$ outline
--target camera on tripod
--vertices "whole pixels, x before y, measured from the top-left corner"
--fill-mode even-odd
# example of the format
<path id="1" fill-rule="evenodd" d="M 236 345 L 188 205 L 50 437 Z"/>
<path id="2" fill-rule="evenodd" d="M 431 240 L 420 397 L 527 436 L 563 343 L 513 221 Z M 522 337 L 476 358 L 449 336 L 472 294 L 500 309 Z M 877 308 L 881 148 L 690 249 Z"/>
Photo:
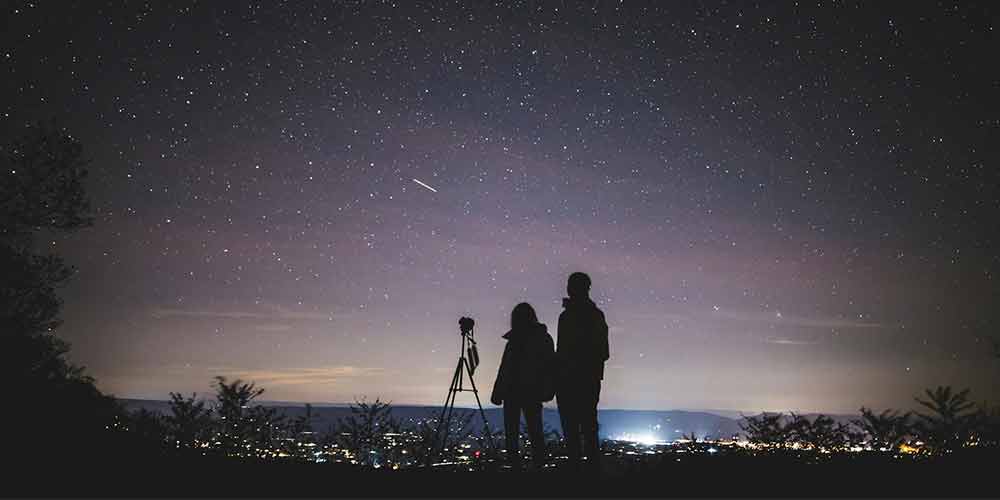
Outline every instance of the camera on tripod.
<path id="1" fill-rule="evenodd" d="M 468 340 L 468 343 L 466 351 L 467 355 L 467 362 L 469 366 L 469 373 L 470 377 L 475 370 L 479 363 L 479 355 L 472 331 L 476 322 L 471 318 L 467 317 L 461 317 L 459 321 L 461 334 L 463 338 Z"/>
<path id="2" fill-rule="evenodd" d="M 474 327 L 475 323 L 474 319 L 467 317 L 461 317 L 459 321 L 460 328 L 461 334 L 466 335 L 470 333 Z"/>
<path id="3" fill-rule="evenodd" d="M 472 392 L 475 396 L 476 401 L 486 434 L 486 441 L 492 454 L 496 449 L 489 422 L 483 409 L 473 377 L 474 372 L 480 361 L 473 332 L 475 322 L 472 318 L 463 316 L 459 320 L 461 335 L 461 341 L 460 356 L 448 391 L 448 395 L 437 426 L 434 439 L 430 444 L 426 459 L 429 466 L 437 455 L 438 449 L 443 448 L 445 443 L 441 442 L 442 429 L 446 440 L 449 432 L 456 396 L 460 392 Z M 464 384 L 466 379 L 472 388 L 465 388 Z"/>

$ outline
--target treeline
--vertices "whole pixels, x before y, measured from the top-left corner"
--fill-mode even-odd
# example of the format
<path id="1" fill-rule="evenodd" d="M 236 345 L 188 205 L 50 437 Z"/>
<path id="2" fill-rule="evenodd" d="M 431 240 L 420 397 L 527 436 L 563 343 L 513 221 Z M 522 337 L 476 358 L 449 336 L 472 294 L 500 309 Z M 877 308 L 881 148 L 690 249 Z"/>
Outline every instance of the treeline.
<path id="1" fill-rule="evenodd" d="M 977 405 L 969 399 L 969 389 L 956 392 L 950 387 L 940 386 L 934 389 L 926 389 L 924 397 L 915 398 L 923 411 L 902 413 L 896 410 L 874 411 L 863 406 L 860 410 L 860 417 L 849 423 L 837 422 L 829 416 L 821 415 L 811 419 L 796 414 L 766 413 L 755 416 L 744 416 L 740 425 L 754 450 L 773 453 L 796 451 L 807 451 L 823 453 L 860 452 L 907 453 L 919 456 L 942 456 L 970 448 L 993 449 L 1000 447 L 1000 408 Z"/>
<path id="2" fill-rule="evenodd" d="M 87 175 L 87 164 L 81 143 L 52 124 L 37 124 L 25 128 L 21 136 L 8 144 L 0 144 L 0 377 L 8 383 L 3 396 L 8 403 L 0 413 L 0 426 L 4 433 L 5 449 L 20 460 L 55 460 L 68 456 L 71 450 L 104 450 L 108 445 L 107 425 L 122 411 L 114 399 L 101 393 L 83 369 L 70 363 L 65 356 L 71 346 L 55 334 L 61 323 L 62 302 L 56 291 L 68 283 L 76 271 L 57 255 L 51 254 L 40 240 L 90 226 L 93 220 L 83 185 Z"/>
<path id="3" fill-rule="evenodd" d="M 258 461 L 325 462 L 341 463 L 366 468 L 406 468 L 426 465 L 432 443 L 436 443 L 436 459 L 446 461 L 487 449 L 484 440 L 488 437 L 473 429 L 471 411 L 457 411 L 450 424 L 437 434 L 439 414 L 433 414 L 430 419 L 404 423 L 393 416 L 391 404 L 377 399 L 373 402 L 362 399 L 351 405 L 351 416 L 340 418 L 325 429 L 316 429 L 311 405 L 306 404 L 305 415 L 290 417 L 273 408 L 257 404 L 253 401 L 265 391 L 254 383 L 238 380 L 230 381 L 221 376 L 214 379 L 215 399 L 201 400 L 194 394 L 187 396 L 173 392 L 165 414 L 142 409 L 117 415 L 112 426 L 115 431 L 127 435 L 149 453 L 177 457 L 210 457 Z"/>
<path id="4" fill-rule="evenodd" d="M 439 414 L 427 420 L 405 424 L 392 416 L 392 405 L 378 400 L 372 403 L 362 400 L 351 406 L 351 415 L 324 429 L 314 429 L 311 407 L 307 404 L 305 415 L 289 418 L 273 409 L 252 403 L 264 391 L 252 383 L 215 378 L 215 400 L 207 401 L 172 393 L 168 413 L 162 415 L 142 409 L 120 416 L 114 428 L 145 440 L 148 449 L 164 454 L 224 457 L 236 459 L 342 463 L 365 468 L 406 468 L 424 466 L 433 443 L 438 442 L 436 461 L 476 463 L 473 457 L 487 458 L 486 436 L 470 425 L 474 412 L 462 412 L 434 441 Z M 741 418 L 743 449 L 750 453 L 812 458 L 860 453 L 893 459 L 909 455 L 914 459 L 943 456 L 972 449 L 994 451 L 1000 450 L 1000 409 L 974 404 L 969 398 L 969 390 L 955 392 L 949 387 L 938 387 L 915 399 L 925 410 L 903 413 L 893 410 L 875 411 L 862 407 L 859 418 L 843 423 L 823 414 L 810 418 L 792 413 L 766 413 Z M 548 448 L 557 455 L 562 446 L 561 435 L 550 428 L 546 433 Z M 493 442 L 500 443 L 502 429 L 495 429 Z M 693 435 L 684 439 L 690 444 L 698 439 Z"/>

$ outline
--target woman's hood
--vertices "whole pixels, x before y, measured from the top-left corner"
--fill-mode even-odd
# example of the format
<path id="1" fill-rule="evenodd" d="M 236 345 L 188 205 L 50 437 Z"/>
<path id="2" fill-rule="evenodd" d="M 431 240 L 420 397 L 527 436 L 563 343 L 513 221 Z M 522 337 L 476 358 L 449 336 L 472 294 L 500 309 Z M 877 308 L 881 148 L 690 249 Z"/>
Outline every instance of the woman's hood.
<path id="1" fill-rule="evenodd" d="M 547 326 L 543 323 L 536 323 L 533 327 L 525 328 L 513 329 L 504 334 L 502 338 L 509 340 L 515 339 L 527 335 L 538 335 L 547 333 Z"/>

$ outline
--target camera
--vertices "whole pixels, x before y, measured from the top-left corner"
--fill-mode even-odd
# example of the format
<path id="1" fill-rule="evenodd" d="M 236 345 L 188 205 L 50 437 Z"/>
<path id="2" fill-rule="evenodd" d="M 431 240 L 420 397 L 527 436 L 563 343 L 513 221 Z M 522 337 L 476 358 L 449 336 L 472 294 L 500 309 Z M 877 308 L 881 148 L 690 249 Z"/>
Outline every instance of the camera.
<path id="1" fill-rule="evenodd" d="M 468 317 L 462 317 L 459 321 L 460 328 L 462 335 L 467 334 L 472 331 L 475 323 L 473 319 Z"/>
<path id="2" fill-rule="evenodd" d="M 466 361 L 468 364 L 469 375 L 471 377 L 479 363 L 479 358 L 478 351 L 475 340 L 473 338 L 472 330 L 475 323 L 473 319 L 468 317 L 461 317 L 459 323 L 464 344 L 465 340 L 468 340 L 469 344 L 467 348 L 467 356 Z"/>

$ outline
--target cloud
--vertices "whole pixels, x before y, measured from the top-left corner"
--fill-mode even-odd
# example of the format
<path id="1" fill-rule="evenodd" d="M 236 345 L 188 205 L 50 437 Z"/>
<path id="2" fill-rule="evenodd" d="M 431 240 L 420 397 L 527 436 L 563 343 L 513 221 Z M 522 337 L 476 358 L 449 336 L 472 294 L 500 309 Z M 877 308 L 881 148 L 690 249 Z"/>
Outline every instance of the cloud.
<path id="1" fill-rule="evenodd" d="M 791 316 L 777 312 L 741 311 L 729 311 L 724 308 L 717 311 L 712 311 L 711 316 L 720 318 L 744 322 L 760 322 L 778 326 L 845 329 L 854 328 L 885 328 L 884 324 L 857 321 L 849 319 L 832 317 L 810 317 Z"/>
<path id="2" fill-rule="evenodd" d="M 775 337 L 768 337 L 764 339 L 765 343 L 773 344 L 786 345 L 812 345 L 819 344 L 819 340 L 795 339 L 791 338 Z"/>
<path id="3" fill-rule="evenodd" d="M 213 372 L 233 379 L 240 379 L 253 382 L 265 387 L 306 385 L 311 386 L 334 385 L 345 380 L 379 376 L 385 373 L 385 369 L 379 368 L 348 366 L 335 366 L 334 367 L 300 368 L 274 370 L 260 369 L 239 370 L 233 369 L 214 369 Z"/>
<path id="4" fill-rule="evenodd" d="M 333 321 L 335 315 L 332 313 L 297 311 L 277 305 L 263 305 L 258 308 L 263 310 L 223 310 L 201 309 L 166 308 L 159 307 L 153 309 L 150 313 L 153 318 L 160 319 L 179 317 L 213 318 L 224 319 L 251 319 L 286 320 Z M 343 316 L 340 314 L 336 314 L 338 318 Z"/>
<path id="5" fill-rule="evenodd" d="M 731 310 L 723 307 L 718 310 L 711 310 L 686 314 L 664 311 L 629 311 L 622 315 L 630 320 L 656 321 L 665 322 L 700 323 L 713 320 L 729 321 L 744 323 L 761 323 L 777 327 L 820 328 L 833 329 L 869 329 L 886 328 L 885 324 L 859 321 L 845 318 L 816 316 L 812 317 L 791 316 L 774 311 L 761 311 Z M 616 323 L 615 327 L 621 326 Z"/>

